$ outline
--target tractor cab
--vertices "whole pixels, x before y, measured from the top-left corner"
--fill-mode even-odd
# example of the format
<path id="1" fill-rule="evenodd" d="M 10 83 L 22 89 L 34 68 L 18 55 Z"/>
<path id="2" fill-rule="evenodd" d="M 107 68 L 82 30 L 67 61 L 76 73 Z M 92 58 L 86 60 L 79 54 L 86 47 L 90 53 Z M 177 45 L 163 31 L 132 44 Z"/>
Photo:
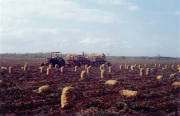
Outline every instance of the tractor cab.
<path id="1" fill-rule="evenodd" d="M 51 52 L 49 57 L 46 58 L 44 63 L 41 64 L 41 66 L 45 66 L 43 65 L 49 66 L 47 65 L 52 64 L 53 66 L 53 67 L 57 64 L 59 67 L 64 66 L 65 66 L 65 61 L 62 56 L 62 53 L 60 52 Z"/>
<path id="2" fill-rule="evenodd" d="M 51 52 L 50 55 L 51 58 L 60 58 L 61 57 L 62 59 L 62 53 L 60 52 Z"/>

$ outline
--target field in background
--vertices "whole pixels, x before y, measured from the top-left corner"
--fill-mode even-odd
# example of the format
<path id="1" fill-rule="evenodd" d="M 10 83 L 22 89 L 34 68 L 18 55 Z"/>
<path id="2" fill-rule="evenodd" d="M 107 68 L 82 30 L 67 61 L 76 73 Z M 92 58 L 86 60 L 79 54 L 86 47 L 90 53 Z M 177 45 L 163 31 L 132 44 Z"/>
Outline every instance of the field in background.
<path id="1" fill-rule="evenodd" d="M 9 63 L 14 62 L 13 64 L 15 64 L 27 62 L 36 63 L 40 63 L 46 58 L 51 55 L 48 53 L 35 53 L 19 54 L 14 54 L 10 53 L 12 54 L 0 54 L 0 64 L 4 64 L 8 63 L 9 60 Z M 179 61 L 180 63 L 180 58 L 166 57 L 159 57 L 161 56 L 153 57 L 147 57 L 143 56 L 139 57 L 134 57 L 118 56 L 107 56 L 107 60 L 112 62 L 113 64 L 113 62 L 117 63 L 115 62 L 124 63 L 128 63 L 132 62 L 132 63 L 136 62 L 138 63 L 145 62 L 143 63 L 149 62 L 153 63 L 157 62 L 161 63 L 165 62 L 163 63 L 170 62 L 177 62 Z M 68 54 L 63 54 L 63 58 L 64 57 Z"/>
<path id="2" fill-rule="evenodd" d="M 31 55 L 14 55 L 0 55 L 0 67 L 7 67 L 11 66 L 15 69 L 12 74 L 8 74 L 8 70 L 0 70 L 0 80 L 2 80 L 6 83 L 4 85 L 0 85 L 0 115 L 152 115 L 161 116 L 159 115 L 179 116 L 180 112 L 179 106 L 180 104 L 179 94 L 180 90 L 179 87 L 172 87 L 171 84 L 176 81 L 180 82 L 180 74 L 176 67 L 180 63 L 179 59 L 169 58 L 153 58 L 143 57 L 139 58 L 125 57 L 108 57 L 108 60 L 112 62 L 112 72 L 107 72 L 108 68 L 106 68 L 107 73 L 103 79 L 100 78 L 100 71 L 99 67 L 92 67 L 89 75 L 83 80 L 80 79 L 80 74 L 83 69 L 84 71 L 84 66 L 79 67 L 78 71 L 76 72 L 73 71 L 73 67 L 65 66 L 65 72 L 61 73 L 58 69 L 53 69 L 52 74 L 47 76 L 45 71 L 41 74 L 39 70 L 39 66 L 47 55 L 37 54 L 35 56 Z M 74 100 L 73 106 L 67 109 L 62 109 L 60 95 L 61 97 L 62 89 L 67 86 L 71 86 L 75 87 L 77 92 L 76 97 Z M 144 68 L 150 68 L 154 68 L 154 64 L 161 64 L 161 66 L 156 68 L 157 70 L 149 75 L 140 77 L 139 74 L 139 69 L 136 68 L 133 72 L 129 69 L 124 69 L 120 70 L 118 65 L 125 65 L 125 64 L 130 65 L 135 64 L 139 64 Z M 119 91 L 125 89 L 138 91 L 140 94 L 137 96 L 128 98 L 119 94 Z M 50 85 L 52 89 L 51 91 L 44 93 L 38 93 L 36 92 L 40 86 L 47 84 Z M 104 83 L 111 79 L 118 80 L 118 84 L 114 86 L 105 85 Z M 29 67 L 28 71 L 24 72 L 21 68 L 26 63 L 28 63 Z M 155 79 L 157 75 L 163 75 L 163 79 L 159 80 Z M 168 77 L 173 73 L 177 75 L 173 78 Z M 162 70 L 165 65 L 168 65 L 168 69 Z M 174 68 L 169 67 L 173 64 L 176 66 Z M 145 67 L 144 64 L 148 65 Z"/>

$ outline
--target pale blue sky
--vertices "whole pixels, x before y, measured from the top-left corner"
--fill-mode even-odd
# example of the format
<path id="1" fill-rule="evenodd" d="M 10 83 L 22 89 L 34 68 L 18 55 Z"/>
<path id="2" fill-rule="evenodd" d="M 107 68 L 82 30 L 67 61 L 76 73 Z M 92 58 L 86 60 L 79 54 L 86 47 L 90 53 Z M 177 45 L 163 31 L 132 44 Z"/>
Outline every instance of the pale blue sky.
<path id="1" fill-rule="evenodd" d="M 80 53 L 83 51 L 87 53 L 109 53 L 110 55 L 127 56 L 155 56 L 159 54 L 163 56 L 180 57 L 180 22 L 179 24 L 180 16 L 180 4 L 179 0 L 0 0 L 0 53 L 12 53 L 41 52 L 60 51 L 64 53 Z"/>

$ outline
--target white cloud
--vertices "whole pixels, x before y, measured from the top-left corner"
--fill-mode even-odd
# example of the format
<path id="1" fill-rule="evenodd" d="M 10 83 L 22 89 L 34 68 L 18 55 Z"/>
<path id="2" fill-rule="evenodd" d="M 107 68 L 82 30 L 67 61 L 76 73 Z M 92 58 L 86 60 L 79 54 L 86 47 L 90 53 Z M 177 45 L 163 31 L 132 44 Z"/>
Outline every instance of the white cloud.
<path id="1" fill-rule="evenodd" d="M 172 11 L 170 10 L 165 12 L 161 11 L 158 11 L 152 12 L 153 14 L 158 15 L 180 15 L 180 11 L 178 10 L 176 11 Z"/>
<path id="2" fill-rule="evenodd" d="M 23 35 L 24 31 L 23 29 L 17 29 L 13 27 L 1 27 L 0 31 L 0 35 L 3 36 L 12 36 L 19 37 Z M 3 39 L 2 36 L 0 39 Z"/>
<path id="3" fill-rule="evenodd" d="M 62 20 L 67 20 L 84 21 L 89 22 L 108 23 L 117 23 L 121 22 L 122 24 L 122 21 L 119 21 L 119 17 L 114 13 L 97 9 L 84 8 L 80 7 L 80 5 L 74 1 L 72 0 L 50 0 L 52 1 L 46 0 L 17 0 L 19 1 L 11 0 L 4 0 L 6 1 L 1 1 L 1 6 L 3 10 L 1 15 L 2 17 L 3 22 L 5 22 L 8 18 L 9 22 L 13 22 L 12 21 L 18 23 L 18 21 L 22 21 L 25 23 L 27 23 L 32 17 L 36 17 L 37 16 L 43 18 L 49 17 Z"/>
<path id="4" fill-rule="evenodd" d="M 122 6 L 126 8 L 131 11 L 139 10 L 140 9 L 138 5 L 134 3 L 129 0 L 97 0 L 95 1 L 99 4 L 108 4 L 109 5 L 110 4 L 115 5 Z"/>
<path id="5" fill-rule="evenodd" d="M 128 10 L 133 11 L 139 10 L 139 7 L 136 5 L 130 5 L 128 8 Z"/>
<path id="6" fill-rule="evenodd" d="M 180 11 L 176 11 L 175 13 L 176 15 L 180 15 Z"/>
<path id="7" fill-rule="evenodd" d="M 107 42 L 111 39 L 107 38 L 103 38 L 93 37 L 87 37 L 89 38 L 82 39 L 80 42 L 80 43 L 88 45 L 91 44 L 97 44 L 101 43 L 102 44 Z"/>
<path id="8" fill-rule="evenodd" d="M 108 50 L 111 43 L 109 38 L 105 38 L 101 36 L 101 33 L 97 32 L 98 33 L 84 31 L 74 28 L 75 29 L 69 28 L 71 29 L 61 28 L 17 28 L 14 27 L 10 28 L 6 28 L 0 29 L 3 34 L 2 38 L 0 38 L 1 44 L 2 44 L 0 52 L 17 52 L 21 53 L 28 52 L 36 52 L 59 51 L 59 50 L 63 52 L 81 53 L 83 51 L 90 52 L 88 53 L 97 52 L 101 53 Z M 23 32 L 18 35 L 13 35 L 17 32 Z"/>
<path id="9" fill-rule="evenodd" d="M 10 27 L 6 27 L 2 28 L 1 26 L 0 31 L 0 35 L 4 36 L 8 36 L 21 37 L 31 34 L 36 34 L 40 35 L 47 34 L 47 33 L 53 35 L 59 35 L 61 33 L 76 33 L 81 31 L 78 29 L 68 28 L 70 29 L 60 28 L 26 28 Z M 0 38 L 0 39 L 4 39 L 2 38 Z"/>
<path id="10" fill-rule="evenodd" d="M 97 3 L 102 4 L 108 4 L 121 5 L 126 5 L 130 3 L 126 0 L 97 0 Z"/>
<path id="11" fill-rule="evenodd" d="M 71 29 L 73 32 L 78 31 L 80 31 L 72 28 L 68 28 L 66 32 L 65 29 L 52 27 L 54 28 L 48 28 L 48 26 L 44 26 L 43 23 L 42 23 L 41 27 L 36 27 L 36 23 L 38 25 L 46 19 L 50 18 L 54 20 L 59 22 L 68 20 L 69 22 L 74 21 L 84 22 L 103 23 L 118 24 L 127 23 L 127 21 L 121 20 L 119 16 L 115 13 L 102 10 L 98 9 L 82 8 L 79 4 L 72 0 L 50 0 L 52 1 L 46 0 L 0 0 L 1 4 L 2 10 L 0 13 L 1 18 L 0 19 L 0 26 L 1 28 L 0 35 L 9 36 L 14 36 L 19 37 L 26 36 L 26 34 L 32 33 L 36 33 L 42 34 L 47 33 L 56 34 L 60 32 L 64 32 L 65 33 L 70 31 Z M 53 22 L 48 22 L 47 25 L 52 23 Z M 33 26 L 30 25 L 33 24 Z"/>
<path id="12" fill-rule="evenodd" d="M 124 44 L 128 44 L 128 41 L 126 40 L 122 40 L 123 45 Z"/>
<path id="13" fill-rule="evenodd" d="M 72 46 L 72 45 L 74 38 L 77 42 L 79 36 L 80 36 L 81 31 L 78 29 L 74 28 L 65 29 L 67 28 L 20 28 L 13 27 L 9 28 L 0 28 L 0 33 L 2 34 L 0 38 L 0 45 L 1 43 L 0 51 L 1 53 L 8 52 L 18 52 L 22 53 L 27 52 L 38 52 L 42 51 L 43 52 L 60 50 L 69 51 L 73 51 L 73 49 L 66 49 L 67 47 Z"/>

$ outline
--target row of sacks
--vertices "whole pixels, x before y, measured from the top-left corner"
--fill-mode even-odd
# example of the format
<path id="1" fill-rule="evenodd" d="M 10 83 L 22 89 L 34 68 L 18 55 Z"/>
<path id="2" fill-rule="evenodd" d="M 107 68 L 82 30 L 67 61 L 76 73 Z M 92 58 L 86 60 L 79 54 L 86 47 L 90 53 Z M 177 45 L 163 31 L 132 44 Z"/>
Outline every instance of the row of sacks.
<path id="1" fill-rule="evenodd" d="M 75 88 L 70 86 L 63 88 L 61 96 L 61 108 L 67 108 L 71 106 L 73 106 L 73 100 L 76 95 Z M 138 91 L 130 90 L 120 90 L 119 92 L 121 96 L 130 97 L 134 97 L 138 95 L 139 93 Z M 51 88 L 49 85 L 45 85 L 38 88 L 38 93 L 43 93 L 52 89 Z M 110 86 L 114 85 L 113 86 L 118 84 L 118 81 L 116 80 L 109 80 L 104 83 L 107 85 L 112 85 Z M 175 82 L 171 84 L 173 85 L 172 86 L 180 87 L 180 82 Z"/>
<path id="2" fill-rule="evenodd" d="M 175 64 L 168 65 L 166 64 L 120 64 L 120 69 L 131 69 L 131 70 L 135 68 L 137 69 L 144 68 L 149 68 L 147 67 L 151 68 L 150 67 L 156 68 L 160 68 L 164 70 L 165 69 L 169 69 L 167 68 L 171 69 L 169 68 L 174 69 L 178 68 L 176 69 L 180 68 L 180 64 L 175 65 Z"/>
<path id="3" fill-rule="evenodd" d="M 177 75 L 177 73 L 173 73 L 168 76 L 171 78 L 175 78 Z M 160 80 L 163 79 L 163 75 L 160 75 L 156 76 L 156 79 Z"/>

